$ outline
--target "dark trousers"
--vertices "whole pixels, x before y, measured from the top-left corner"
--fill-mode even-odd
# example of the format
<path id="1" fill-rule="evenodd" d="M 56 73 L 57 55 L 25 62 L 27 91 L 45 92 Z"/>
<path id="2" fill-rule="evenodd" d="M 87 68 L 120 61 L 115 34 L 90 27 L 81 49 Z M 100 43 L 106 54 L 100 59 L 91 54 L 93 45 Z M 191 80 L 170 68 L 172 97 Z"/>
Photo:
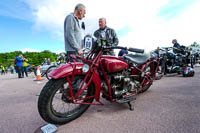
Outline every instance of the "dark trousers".
<path id="1" fill-rule="evenodd" d="M 22 67 L 22 77 L 24 77 L 24 72 L 27 78 L 28 76 L 27 67 Z"/>
<path id="2" fill-rule="evenodd" d="M 16 69 L 18 74 L 18 78 L 22 78 L 22 66 L 16 66 Z"/>
<path id="3" fill-rule="evenodd" d="M 5 76 L 5 70 L 2 70 L 1 73 L 2 76 L 4 74 Z"/>

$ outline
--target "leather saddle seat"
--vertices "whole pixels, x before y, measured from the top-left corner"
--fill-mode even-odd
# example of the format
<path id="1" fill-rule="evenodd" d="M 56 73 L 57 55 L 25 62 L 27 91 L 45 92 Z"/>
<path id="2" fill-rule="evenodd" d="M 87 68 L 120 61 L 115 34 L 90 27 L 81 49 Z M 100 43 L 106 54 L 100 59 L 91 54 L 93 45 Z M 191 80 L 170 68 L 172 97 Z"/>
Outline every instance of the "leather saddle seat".
<path id="1" fill-rule="evenodd" d="M 144 55 L 143 55 L 135 54 L 137 55 L 132 54 L 128 54 L 122 57 L 126 60 L 124 61 L 127 61 L 128 63 L 139 64 L 144 64 L 148 59 L 149 58 Z"/>

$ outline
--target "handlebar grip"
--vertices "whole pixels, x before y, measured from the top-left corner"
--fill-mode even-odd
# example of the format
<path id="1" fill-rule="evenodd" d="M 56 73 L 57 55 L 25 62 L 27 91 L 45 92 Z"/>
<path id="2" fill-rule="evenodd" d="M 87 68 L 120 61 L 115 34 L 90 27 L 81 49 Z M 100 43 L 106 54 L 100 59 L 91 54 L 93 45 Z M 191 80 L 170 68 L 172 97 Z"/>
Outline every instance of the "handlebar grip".
<path id="1" fill-rule="evenodd" d="M 131 48 L 129 48 L 128 51 L 139 53 L 144 53 L 144 49 Z"/>

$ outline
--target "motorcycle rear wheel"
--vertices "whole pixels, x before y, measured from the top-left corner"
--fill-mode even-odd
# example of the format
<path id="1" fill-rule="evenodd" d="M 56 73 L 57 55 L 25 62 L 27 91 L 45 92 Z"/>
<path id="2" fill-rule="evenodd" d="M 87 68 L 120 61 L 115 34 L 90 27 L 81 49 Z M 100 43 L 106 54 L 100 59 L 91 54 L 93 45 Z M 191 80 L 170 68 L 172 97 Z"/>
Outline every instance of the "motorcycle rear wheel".
<path id="1" fill-rule="evenodd" d="M 74 104 L 64 96 L 63 97 L 64 90 L 68 90 L 65 88 L 68 88 L 67 84 L 67 79 L 65 78 L 63 79 L 50 79 L 47 83 L 43 88 L 40 94 L 38 101 L 38 110 L 41 117 L 47 122 L 55 124 L 64 124 L 69 122 L 77 118 L 83 114 L 88 108 L 91 105 L 87 104 Z M 75 76 L 73 81 L 72 84 L 74 87 L 72 91 L 74 96 L 77 91 L 75 88 L 79 88 L 76 86 L 79 85 L 83 82 L 84 76 Z M 86 97 L 94 95 L 94 85 L 92 84 L 91 83 L 87 89 L 86 88 L 87 92 L 84 91 L 82 95 L 81 94 L 82 99 L 84 96 Z M 91 99 L 82 100 L 81 102 L 92 103 L 94 98 L 89 98 Z M 56 102 L 54 103 L 54 100 L 57 101 L 57 105 Z M 61 102 L 58 104 L 59 100 Z M 81 81 L 81 83 L 79 82 L 77 81 Z M 59 96 L 60 93 L 61 96 Z M 68 106 L 67 107 L 67 108 L 64 107 Z"/>
<path id="2" fill-rule="evenodd" d="M 144 74 L 145 73 L 151 76 L 152 76 L 152 71 L 151 73 L 152 69 L 151 65 L 148 64 L 145 68 L 144 70 Z M 153 79 L 147 79 L 152 81 L 148 81 L 150 82 L 145 86 L 143 88 L 141 92 L 140 93 L 146 92 L 150 87 L 152 85 Z M 145 80 L 145 79 L 144 78 L 144 80 Z"/>

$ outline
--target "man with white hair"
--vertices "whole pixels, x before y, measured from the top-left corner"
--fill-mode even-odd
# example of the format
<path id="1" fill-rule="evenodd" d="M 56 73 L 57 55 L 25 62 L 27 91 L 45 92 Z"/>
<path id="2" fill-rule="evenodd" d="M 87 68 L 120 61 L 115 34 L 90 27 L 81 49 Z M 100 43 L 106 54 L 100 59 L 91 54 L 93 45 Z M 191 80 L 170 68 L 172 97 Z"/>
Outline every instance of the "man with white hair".
<path id="1" fill-rule="evenodd" d="M 99 21 L 99 29 L 94 32 L 94 36 L 97 38 L 102 38 L 100 37 L 104 36 L 107 42 L 110 46 L 117 46 L 119 42 L 116 32 L 115 33 L 114 29 L 107 27 L 106 22 L 106 18 L 100 18 Z M 113 55 L 114 55 L 114 53 L 112 49 L 110 52 L 109 50 L 109 53 L 106 54 Z"/>
<path id="2" fill-rule="evenodd" d="M 79 23 L 79 19 L 80 20 L 85 17 L 86 11 L 86 7 L 82 4 L 77 4 L 75 8 L 73 13 L 71 13 L 65 18 L 64 25 L 64 30 L 65 46 L 65 50 L 67 53 L 68 58 L 71 54 L 82 55 L 83 53 L 82 49 L 81 48 L 82 35 L 81 32 L 81 27 Z"/>

